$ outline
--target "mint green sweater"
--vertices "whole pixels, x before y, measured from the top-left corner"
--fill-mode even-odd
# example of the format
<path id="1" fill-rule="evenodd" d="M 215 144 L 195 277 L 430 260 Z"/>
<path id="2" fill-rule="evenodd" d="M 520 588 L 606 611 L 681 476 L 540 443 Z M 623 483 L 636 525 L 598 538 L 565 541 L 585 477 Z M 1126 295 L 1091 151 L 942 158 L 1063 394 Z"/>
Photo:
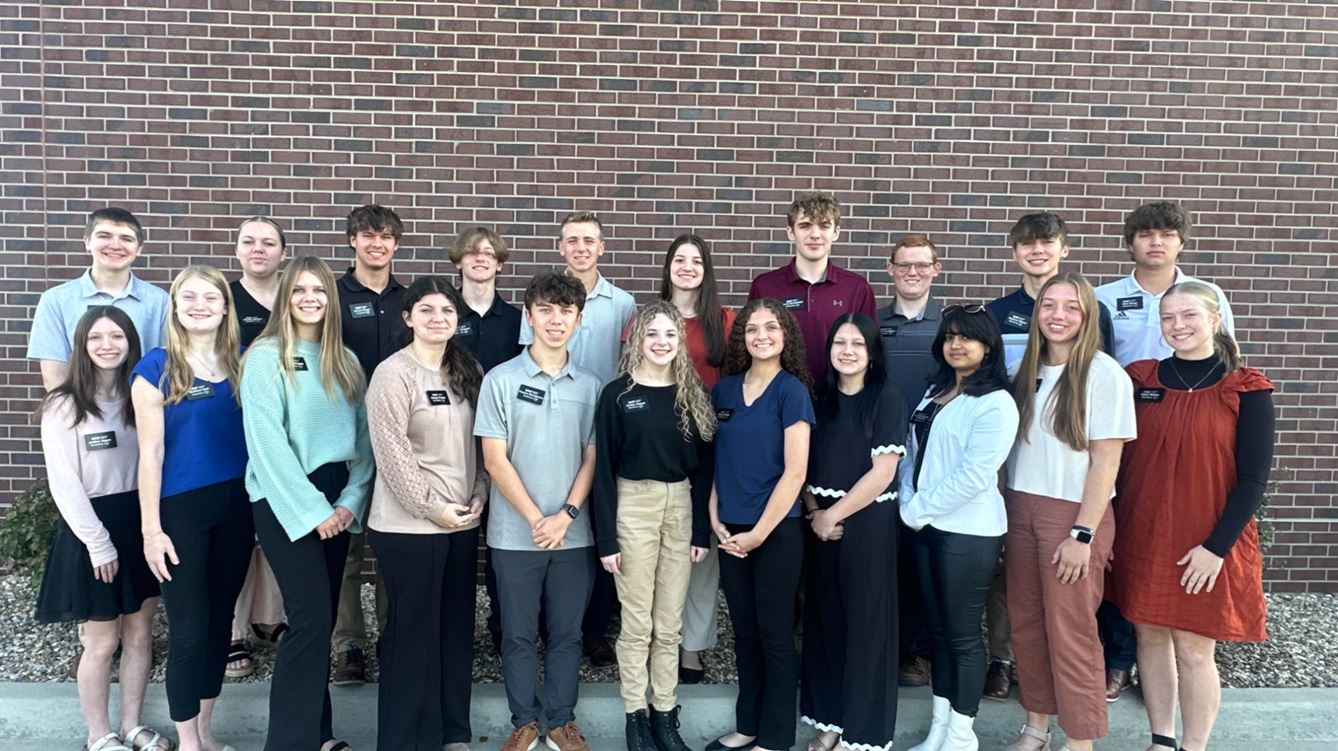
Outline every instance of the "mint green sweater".
<path id="1" fill-rule="evenodd" d="M 245 481 L 252 503 L 264 498 L 292 541 L 297 541 L 331 516 L 332 508 L 324 495 L 305 477 L 326 463 L 348 462 L 349 479 L 335 504 L 348 509 L 356 519 L 350 529 L 360 533 L 375 472 L 364 403 L 350 404 L 341 392 L 332 400 L 320 384 L 320 344 L 298 340 L 293 355 L 305 359 L 306 371 L 298 370 L 290 380 L 279 365 L 279 343 L 271 339 L 256 343 L 249 350 L 240 382 L 244 429 L 249 458 Z"/>

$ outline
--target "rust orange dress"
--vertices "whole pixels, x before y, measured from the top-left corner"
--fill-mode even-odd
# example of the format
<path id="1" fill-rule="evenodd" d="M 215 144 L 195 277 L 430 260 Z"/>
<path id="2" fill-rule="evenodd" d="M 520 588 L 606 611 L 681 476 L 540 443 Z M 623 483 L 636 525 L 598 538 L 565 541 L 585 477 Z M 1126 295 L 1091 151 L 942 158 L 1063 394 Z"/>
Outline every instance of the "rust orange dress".
<path id="1" fill-rule="evenodd" d="M 1207 540 L 1221 517 L 1228 495 L 1236 484 L 1236 432 L 1241 392 L 1273 390 L 1273 384 L 1259 371 L 1245 367 L 1232 372 L 1211 386 L 1189 391 L 1166 388 L 1158 378 L 1158 361 L 1146 360 L 1130 364 L 1127 369 L 1134 385 L 1139 438 L 1125 445 L 1114 500 L 1117 529 L 1107 596 L 1131 622 L 1167 627 L 1225 641 L 1256 641 L 1266 639 L 1261 555 L 1256 522 L 1252 517 L 1225 557 L 1213 591 L 1187 595 L 1179 582 L 1185 567 L 1176 564 L 1185 553 Z"/>

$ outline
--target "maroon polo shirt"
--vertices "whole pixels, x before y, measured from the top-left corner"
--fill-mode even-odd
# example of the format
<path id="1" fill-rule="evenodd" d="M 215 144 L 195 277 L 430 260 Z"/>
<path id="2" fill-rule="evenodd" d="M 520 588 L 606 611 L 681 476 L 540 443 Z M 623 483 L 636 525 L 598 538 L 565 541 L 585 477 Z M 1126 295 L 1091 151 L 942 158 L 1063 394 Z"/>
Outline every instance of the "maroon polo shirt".
<path id="1" fill-rule="evenodd" d="M 877 322 L 877 310 L 874 295 L 867 281 L 858 274 L 842 269 L 829 261 L 825 279 L 811 284 L 798 276 L 794 259 L 785 266 L 759 275 L 751 284 L 748 299 L 776 298 L 797 318 L 805 342 L 807 366 L 815 384 L 821 382 L 827 367 L 826 340 L 831 326 L 838 317 L 850 312 L 862 312 Z"/>

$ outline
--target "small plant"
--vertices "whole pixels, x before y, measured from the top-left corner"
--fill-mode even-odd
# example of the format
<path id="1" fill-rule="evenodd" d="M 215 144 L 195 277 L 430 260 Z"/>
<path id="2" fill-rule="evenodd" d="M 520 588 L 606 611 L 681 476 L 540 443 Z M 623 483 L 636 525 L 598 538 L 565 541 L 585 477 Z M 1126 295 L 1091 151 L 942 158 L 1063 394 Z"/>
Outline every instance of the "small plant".
<path id="1" fill-rule="evenodd" d="M 15 571 L 40 576 L 54 535 L 61 517 L 51 495 L 47 479 L 41 478 L 17 497 L 11 507 L 0 521 L 0 561 Z"/>

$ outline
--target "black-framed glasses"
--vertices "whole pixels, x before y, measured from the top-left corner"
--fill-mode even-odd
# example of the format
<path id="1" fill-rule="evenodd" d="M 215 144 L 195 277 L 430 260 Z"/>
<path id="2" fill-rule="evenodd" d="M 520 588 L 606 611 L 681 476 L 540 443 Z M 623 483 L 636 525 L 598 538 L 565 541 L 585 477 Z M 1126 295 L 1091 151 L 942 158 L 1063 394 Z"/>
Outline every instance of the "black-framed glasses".
<path id="1" fill-rule="evenodd" d="M 942 310 L 943 315 L 950 314 L 957 311 L 961 311 L 967 314 L 980 314 L 986 310 L 986 306 L 981 304 L 955 304 L 946 306 Z"/>

